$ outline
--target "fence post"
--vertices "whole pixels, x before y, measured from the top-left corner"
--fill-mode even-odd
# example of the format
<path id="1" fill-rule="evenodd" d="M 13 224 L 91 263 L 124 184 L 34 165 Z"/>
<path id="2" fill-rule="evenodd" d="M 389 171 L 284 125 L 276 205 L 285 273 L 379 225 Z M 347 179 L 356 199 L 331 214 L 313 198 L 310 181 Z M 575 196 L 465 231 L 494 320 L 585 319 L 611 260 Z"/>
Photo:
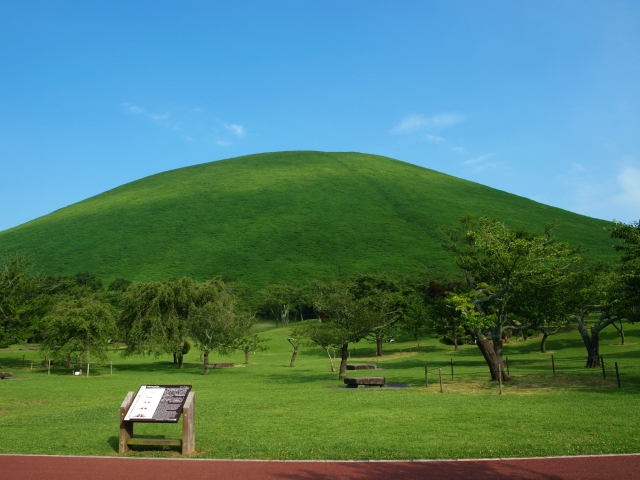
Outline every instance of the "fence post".
<path id="1" fill-rule="evenodd" d="M 605 368 L 604 357 L 602 356 L 600 356 L 602 372 L 604 380 L 605 378 L 606 380 L 606 372 Z"/>
<path id="2" fill-rule="evenodd" d="M 90 364 L 88 361 L 86 367 L 86 375 L 88 379 L 89 377 Z"/>
<path id="3" fill-rule="evenodd" d="M 440 390 L 442 394 L 443 392 L 442 373 L 442 368 L 439 368 L 439 372 Z"/>
<path id="4" fill-rule="evenodd" d="M 451 377 L 453 381 L 454 378 L 454 363 L 452 357 L 451 359 Z"/>
<path id="5" fill-rule="evenodd" d="M 617 380 L 618 388 L 621 388 L 620 377 L 619 375 L 618 364 L 616 361 L 615 364 L 616 376 Z"/>
<path id="6" fill-rule="evenodd" d="M 425 372 L 425 385 L 427 389 L 428 387 L 428 369 L 426 364 L 424 368 Z"/>
<path id="7" fill-rule="evenodd" d="M 110 373 L 112 376 L 112 361 L 110 361 Z"/>
<path id="8" fill-rule="evenodd" d="M 553 376 L 555 376 L 555 367 L 554 356 L 552 353 L 551 357 L 552 363 Z"/>
<path id="9" fill-rule="evenodd" d="M 502 394 L 502 371 L 501 366 L 502 365 L 498 364 L 499 388 L 499 393 Z"/>

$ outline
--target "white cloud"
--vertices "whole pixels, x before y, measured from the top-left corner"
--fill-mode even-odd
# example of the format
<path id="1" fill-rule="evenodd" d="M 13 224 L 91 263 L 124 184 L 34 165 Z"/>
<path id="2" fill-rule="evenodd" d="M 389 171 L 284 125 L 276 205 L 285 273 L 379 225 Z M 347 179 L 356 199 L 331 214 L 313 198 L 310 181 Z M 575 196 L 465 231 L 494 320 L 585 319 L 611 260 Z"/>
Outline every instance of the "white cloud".
<path id="1" fill-rule="evenodd" d="M 634 209 L 640 215 L 640 169 L 632 166 L 625 166 L 620 171 L 616 177 L 619 188 L 623 191 L 613 196 L 613 203 L 626 208 Z"/>
<path id="2" fill-rule="evenodd" d="M 170 117 L 169 113 L 159 114 L 154 113 L 150 113 L 146 115 L 154 121 L 161 121 L 166 119 Z"/>
<path id="3" fill-rule="evenodd" d="M 435 135 L 430 134 L 426 134 L 425 139 L 431 142 L 442 142 L 446 140 L 443 137 Z"/>
<path id="4" fill-rule="evenodd" d="M 405 116 L 391 131 L 392 134 L 408 135 L 417 131 L 428 130 L 437 130 L 451 127 L 466 120 L 467 116 L 456 113 L 449 112 L 445 112 L 429 117 L 423 115 L 413 114 Z"/>
<path id="5" fill-rule="evenodd" d="M 215 144 L 219 146 L 223 146 L 224 147 L 232 145 L 233 144 L 229 141 L 224 139 L 215 138 L 214 141 Z"/>
<path id="6" fill-rule="evenodd" d="M 127 104 L 129 103 L 124 103 L 124 106 L 126 110 L 130 113 L 135 114 L 141 114 L 145 112 L 145 110 L 135 105 Z"/>
<path id="7" fill-rule="evenodd" d="M 471 159 L 467 160 L 463 162 L 463 165 L 471 165 L 476 164 L 495 156 L 495 153 L 490 153 Z"/>
<path id="8" fill-rule="evenodd" d="M 461 147 L 452 147 L 452 151 L 458 154 L 463 154 L 467 152 L 467 151 L 465 148 Z"/>
<path id="9" fill-rule="evenodd" d="M 188 141 L 194 141 L 194 140 L 191 136 L 184 134 L 180 136 L 183 136 L 181 137 Z"/>
<path id="10" fill-rule="evenodd" d="M 226 129 L 234 135 L 239 138 L 243 138 L 244 137 L 246 132 L 245 131 L 244 127 L 241 125 L 235 124 L 231 124 L 224 122 L 223 124 Z"/>
<path id="11" fill-rule="evenodd" d="M 570 196 L 568 209 L 587 215 L 608 220 L 616 219 L 627 223 L 632 221 L 640 219 L 640 169 L 632 157 L 623 157 L 618 165 L 617 172 L 613 175 L 604 175 L 600 172 L 593 172 L 579 164 L 574 164 L 570 170 L 559 178 L 560 182 L 566 186 Z"/>

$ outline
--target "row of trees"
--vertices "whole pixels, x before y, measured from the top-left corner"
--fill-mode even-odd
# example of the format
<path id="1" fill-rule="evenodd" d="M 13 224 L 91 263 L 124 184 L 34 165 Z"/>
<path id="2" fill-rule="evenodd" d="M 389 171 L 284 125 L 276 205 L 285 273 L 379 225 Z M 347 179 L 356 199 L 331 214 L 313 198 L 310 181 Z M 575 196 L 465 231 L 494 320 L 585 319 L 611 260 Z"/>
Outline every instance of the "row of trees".
<path id="1" fill-rule="evenodd" d="M 324 324 L 295 327 L 294 333 L 325 349 L 341 348 L 340 378 L 344 378 L 348 353 L 348 344 L 368 337 L 378 342 L 378 354 L 382 354 L 380 340 L 399 327 L 417 335 L 422 330 L 448 335 L 456 344 L 460 332 L 476 344 L 488 365 L 492 379 L 508 380 L 502 360 L 503 343 L 514 333 L 524 333 L 533 329 L 543 332 L 541 348 L 545 350 L 547 338 L 572 321 L 576 323 L 587 350 L 586 367 L 597 367 L 599 362 L 599 334 L 607 326 L 614 325 L 624 342 L 623 320 L 635 322 L 638 316 L 640 277 L 640 224 L 615 224 L 611 231 L 611 237 L 622 241 L 613 246 L 622 253 L 620 264 L 588 263 L 580 256 L 584 248 L 557 241 L 553 234 L 557 224 L 547 225 L 541 234 L 534 234 L 523 229 L 510 230 L 502 223 L 486 218 L 476 221 L 470 217 L 463 217 L 458 227 L 443 231 L 444 247 L 452 254 L 462 273 L 464 281 L 444 283 L 407 281 L 402 284 L 383 277 L 359 276 L 352 280 L 328 284 L 318 290 L 314 300 Z M 591 327 L 587 330 L 587 315 L 598 315 Z"/>
<path id="2" fill-rule="evenodd" d="M 72 363 L 75 358 L 104 358 L 109 340 L 125 342 L 124 354 L 172 354 L 179 369 L 192 340 L 203 353 L 206 374 L 209 354 L 213 349 L 224 355 L 239 349 L 246 351 L 262 348 L 260 337 L 249 333 L 257 314 L 270 315 L 283 327 L 293 318 L 304 319 L 305 313 L 321 321 L 294 325 L 291 338 L 301 339 L 324 348 L 332 362 L 329 349 L 341 350 L 340 376 L 345 377 L 349 344 L 366 338 L 376 343 L 377 355 L 382 355 L 383 342 L 403 329 L 418 339 L 426 333 L 446 336 L 457 348 L 458 341 L 472 341 L 479 347 L 494 380 L 500 375 L 507 380 L 502 363 L 502 347 L 511 335 L 539 329 L 544 350 L 547 337 L 574 320 L 587 348 L 587 368 L 599 365 L 599 332 L 613 324 L 624 340 L 623 321 L 637 321 L 640 284 L 640 225 L 614 224 L 610 232 L 622 257 L 618 264 L 588 263 L 581 258 L 582 248 L 555 240 L 553 233 L 557 225 L 548 225 L 541 234 L 507 228 L 502 223 L 485 218 L 477 220 L 465 216 L 457 227 L 443 231 L 443 245 L 453 256 L 461 272 L 459 280 L 434 279 L 427 276 L 398 278 L 387 275 L 361 275 L 303 286 L 270 285 L 254 297 L 248 287 L 216 278 L 202 283 L 189 278 L 160 282 L 134 283 L 119 277 L 104 290 L 101 280 L 86 271 L 71 277 L 46 277 L 33 275 L 30 259 L 22 255 L 6 255 L 0 277 L 0 345 L 30 339 L 39 341 L 47 358 Z M 588 329 L 586 316 L 598 315 Z"/>

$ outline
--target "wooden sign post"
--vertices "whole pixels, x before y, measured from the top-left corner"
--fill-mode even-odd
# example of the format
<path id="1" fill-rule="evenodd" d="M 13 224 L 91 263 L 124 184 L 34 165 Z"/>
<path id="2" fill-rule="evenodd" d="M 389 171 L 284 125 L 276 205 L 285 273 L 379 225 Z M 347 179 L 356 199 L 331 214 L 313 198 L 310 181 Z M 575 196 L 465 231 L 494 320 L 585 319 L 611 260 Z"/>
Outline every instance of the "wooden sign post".
<path id="1" fill-rule="evenodd" d="M 182 408 L 182 439 L 166 439 L 134 438 L 134 425 L 135 421 L 124 420 L 134 401 L 135 396 L 133 392 L 128 392 L 120 408 L 119 454 L 128 453 L 131 445 L 156 446 L 174 446 L 181 447 L 183 455 L 189 455 L 194 453 L 195 449 L 195 392 L 189 392 Z"/>

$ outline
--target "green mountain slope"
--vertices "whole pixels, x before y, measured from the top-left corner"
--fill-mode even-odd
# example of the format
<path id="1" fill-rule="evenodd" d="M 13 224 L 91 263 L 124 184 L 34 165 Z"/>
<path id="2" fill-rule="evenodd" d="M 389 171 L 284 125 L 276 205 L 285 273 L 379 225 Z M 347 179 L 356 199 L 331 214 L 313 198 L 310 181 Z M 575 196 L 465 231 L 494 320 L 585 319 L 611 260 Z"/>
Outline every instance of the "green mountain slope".
<path id="1" fill-rule="evenodd" d="M 275 281 L 298 281 L 310 277 L 330 277 L 340 273 L 368 272 L 411 273 L 433 269 L 446 272 L 456 271 L 449 254 L 441 249 L 437 227 L 454 225 L 461 215 L 488 216 L 505 221 L 511 227 L 523 225 L 540 232 L 544 224 L 559 218 L 563 222 L 557 233 L 560 239 L 587 246 L 591 258 L 615 258 L 607 232 L 603 229 L 607 222 L 571 213 L 481 185 L 385 157 L 355 153 L 329 153 L 300 151 L 258 154 L 168 171 L 132 182 L 0 233 L 0 250 L 33 252 L 40 272 L 51 274 L 69 274 L 88 269 L 108 281 L 119 275 L 139 281 L 190 275 L 201 280 L 220 275 L 256 286 Z"/>

